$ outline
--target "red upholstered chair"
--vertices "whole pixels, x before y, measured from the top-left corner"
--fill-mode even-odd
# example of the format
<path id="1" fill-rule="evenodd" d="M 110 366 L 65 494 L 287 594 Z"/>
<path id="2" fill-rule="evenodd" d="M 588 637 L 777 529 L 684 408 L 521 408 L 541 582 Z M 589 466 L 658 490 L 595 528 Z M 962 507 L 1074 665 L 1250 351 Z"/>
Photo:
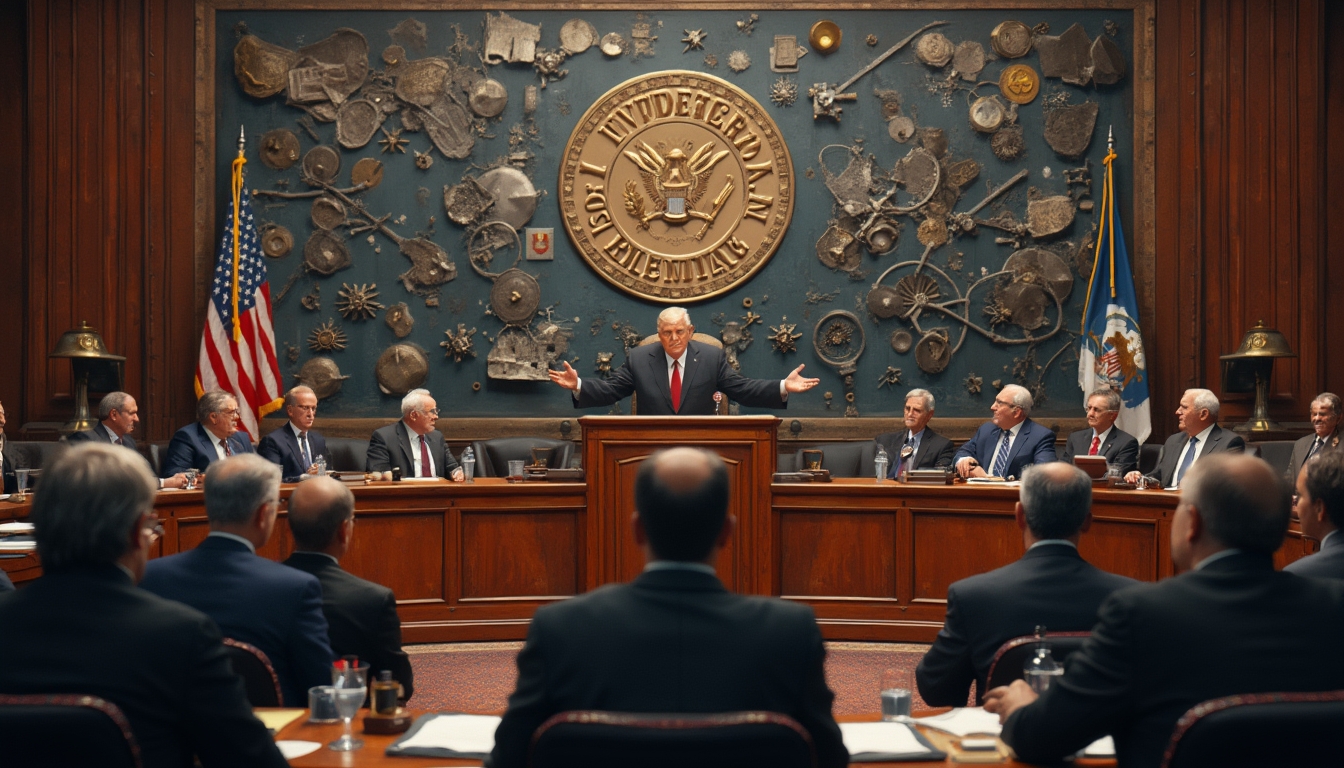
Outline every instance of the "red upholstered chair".
<path id="1" fill-rule="evenodd" d="M 1024 677 L 1024 666 L 1028 659 L 1034 656 L 1037 640 L 1035 634 L 1013 638 L 1007 641 L 997 650 L 991 662 L 987 676 L 986 691 L 979 692 L 980 699 L 990 689 L 1008 684 Z M 1090 636 L 1090 632 L 1047 632 L 1046 641 L 1051 645 L 1051 655 L 1062 667 L 1070 655 L 1077 651 Z"/>
<path id="2" fill-rule="evenodd" d="M 1275 765 L 1325 766 L 1341 764 L 1339 738 L 1344 720 L 1344 690 L 1333 691 L 1244 694 L 1208 700 L 1191 708 L 1178 720 L 1164 757 L 1163 768 L 1190 768 L 1213 765 L 1223 768 L 1248 768 Z"/>
<path id="3" fill-rule="evenodd" d="M 222 638 L 235 673 L 243 679 L 248 702 L 254 707 L 277 707 L 282 705 L 283 698 L 278 678 L 270 661 L 265 653 L 253 645 L 230 638 Z"/>
<path id="4" fill-rule="evenodd" d="M 9 695 L 0 694 L 0 748 L 3 764 L 20 766 L 39 765 L 48 768 L 81 768 L 85 766 L 100 766 L 106 768 L 141 768 L 140 750 L 125 716 L 115 704 L 95 696 L 84 694 L 43 694 Z"/>
<path id="5" fill-rule="evenodd" d="M 567 711 L 551 717 L 533 734 L 529 762 L 530 768 L 627 768 L 634 765 L 643 768 L 754 768 L 815 768 L 816 757 L 811 735 L 797 721 L 780 713 L 757 711 L 704 714 L 638 714 L 595 711 Z"/>

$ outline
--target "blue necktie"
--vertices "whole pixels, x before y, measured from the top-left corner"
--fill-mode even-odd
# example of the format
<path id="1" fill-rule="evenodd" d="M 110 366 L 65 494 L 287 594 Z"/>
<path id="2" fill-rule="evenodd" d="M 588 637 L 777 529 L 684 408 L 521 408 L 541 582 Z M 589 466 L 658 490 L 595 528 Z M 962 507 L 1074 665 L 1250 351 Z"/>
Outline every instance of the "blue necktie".
<path id="1" fill-rule="evenodd" d="M 313 462 L 312 460 L 306 431 L 300 433 L 299 438 L 301 447 L 303 463 L 303 469 L 306 474 L 308 468 L 312 466 Z"/>
<path id="2" fill-rule="evenodd" d="M 998 477 L 1002 477 L 1007 465 L 1011 436 L 1010 430 L 1001 430 L 1001 441 L 995 456 L 991 470 L 991 476 Z"/>
<path id="3" fill-rule="evenodd" d="M 1189 448 L 1175 475 L 1173 485 L 1179 487 L 1184 474 L 1192 463 L 1195 455 L 1197 446 L 1199 441 L 1197 437 L 1192 437 L 1188 444 Z"/>

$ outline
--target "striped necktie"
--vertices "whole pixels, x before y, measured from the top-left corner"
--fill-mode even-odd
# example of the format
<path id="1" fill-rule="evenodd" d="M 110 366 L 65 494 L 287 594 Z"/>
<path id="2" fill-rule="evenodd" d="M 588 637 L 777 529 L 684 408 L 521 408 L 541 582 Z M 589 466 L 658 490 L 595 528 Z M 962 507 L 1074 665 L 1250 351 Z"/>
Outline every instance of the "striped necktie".
<path id="1" fill-rule="evenodd" d="M 1011 438 L 1011 432 L 1006 429 L 1001 431 L 1002 439 L 994 459 L 990 475 L 996 477 L 1002 477 L 1007 465 Z"/>

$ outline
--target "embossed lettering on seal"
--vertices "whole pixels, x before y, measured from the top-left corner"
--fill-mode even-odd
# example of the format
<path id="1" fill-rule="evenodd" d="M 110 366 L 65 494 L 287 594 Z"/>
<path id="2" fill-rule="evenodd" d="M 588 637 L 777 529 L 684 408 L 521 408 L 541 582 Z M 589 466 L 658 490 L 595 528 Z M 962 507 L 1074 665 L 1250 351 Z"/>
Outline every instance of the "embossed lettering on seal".
<path id="1" fill-rule="evenodd" d="M 778 247 L 791 220 L 795 189 L 792 162 L 781 132 L 763 108 L 745 92 L 720 78 L 688 71 L 664 71 L 634 78 L 612 89 L 589 108 L 576 126 L 565 149 L 559 182 L 564 227 L 581 256 L 603 278 L 627 293 L 665 303 L 693 302 L 724 293 L 747 281 L 767 263 Z"/>

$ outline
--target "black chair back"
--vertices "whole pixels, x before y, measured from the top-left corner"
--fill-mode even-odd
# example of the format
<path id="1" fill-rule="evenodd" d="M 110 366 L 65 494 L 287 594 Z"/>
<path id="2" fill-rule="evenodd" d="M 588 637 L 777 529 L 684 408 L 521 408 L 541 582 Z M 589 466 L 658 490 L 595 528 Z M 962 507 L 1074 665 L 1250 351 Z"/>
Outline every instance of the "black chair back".
<path id="1" fill-rule="evenodd" d="M 806 467 L 804 451 L 823 451 L 822 468 L 829 470 L 832 477 L 852 478 L 857 477 L 875 478 L 875 460 L 877 444 L 871 440 L 862 442 L 839 442 L 822 444 L 806 449 L 799 449 L 795 454 L 793 471 L 800 471 Z"/>
<path id="2" fill-rule="evenodd" d="M 985 692 L 996 687 L 1007 685 L 1015 680 L 1024 678 L 1024 668 L 1027 661 L 1035 655 L 1037 639 L 1034 635 L 1015 637 L 1007 641 L 997 650 L 991 662 L 987 677 L 986 691 L 978 691 L 978 700 L 983 698 Z M 1090 632 L 1046 632 L 1046 639 L 1051 649 L 1051 655 L 1059 665 L 1064 666 L 1070 656 L 1079 649 L 1090 636 Z"/>
<path id="3" fill-rule="evenodd" d="M 479 477 L 505 477 L 508 473 L 508 460 L 522 460 L 527 464 L 531 464 L 533 447 L 550 449 L 547 464 L 548 468 L 569 468 L 575 444 L 568 440 L 560 440 L 541 437 L 514 437 L 472 442 L 473 450 L 476 457 L 475 475 Z"/>
<path id="4" fill-rule="evenodd" d="M 365 468 L 368 444 L 367 440 L 359 439 L 332 437 L 325 437 L 330 466 L 327 468 L 332 471 L 351 472 L 363 472 Z"/>
<path id="5" fill-rule="evenodd" d="M 267 655 L 257 647 L 231 638 L 223 638 L 224 643 L 235 673 L 243 679 L 248 701 L 254 707 L 277 707 L 282 705 L 283 698 L 278 678 Z"/>
<path id="6" fill-rule="evenodd" d="M 1236 695 L 1202 702 L 1189 710 L 1178 720 L 1164 757 L 1163 768 L 1191 768 L 1214 765 L 1224 768 L 1246 768 L 1275 765 L 1340 765 L 1339 735 L 1344 719 L 1344 690 L 1322 692 L 1268 693 Z"/>
<path id="7" fill-rule="evenodd" d="M 533 768 L 681 768 L 688 766 L 704 768 L 815 768 L 815 749 L 809 732 L 790 717 L 774 712 L 738 712 L 715 714 L 637 714 L 594 711 L 569 711 L 555 715 L 538 728 L 532 738 L 529 766 Z"/>
<path id="8" fill-rule="evenodd" d="M 44 694 L 0 695 L 0 747 L 3 751 L 3 764 L 20 766 L 39 765 L 48 768 L 83 768 L 88 765 L 108 768 L 141 768 L 140 750 L 125 716 L 115 704 L 95 696 L 83 694 Z"/>
<path id="9" fill-rule="evenodd" d="M 1139 470 L 1143 475 L 1151 474 L 1155 469 L 1160 458 L 1163 446 L 1159 444 L 1143 444 L 1140 449 L 1139 464 Z"/>
<path id="10" fill-rule="evenodd" d="M 1248 444 L 1248 448 L 1258 448 L 1259 456 L 1272 466 L 1279 475 L 1287 475 L 1295 442 L 1290 440 L 1277 440 L 1275 441 L 1266 441 Z M 1294 483 L 1296 478 L 1290 478 Z"/>

